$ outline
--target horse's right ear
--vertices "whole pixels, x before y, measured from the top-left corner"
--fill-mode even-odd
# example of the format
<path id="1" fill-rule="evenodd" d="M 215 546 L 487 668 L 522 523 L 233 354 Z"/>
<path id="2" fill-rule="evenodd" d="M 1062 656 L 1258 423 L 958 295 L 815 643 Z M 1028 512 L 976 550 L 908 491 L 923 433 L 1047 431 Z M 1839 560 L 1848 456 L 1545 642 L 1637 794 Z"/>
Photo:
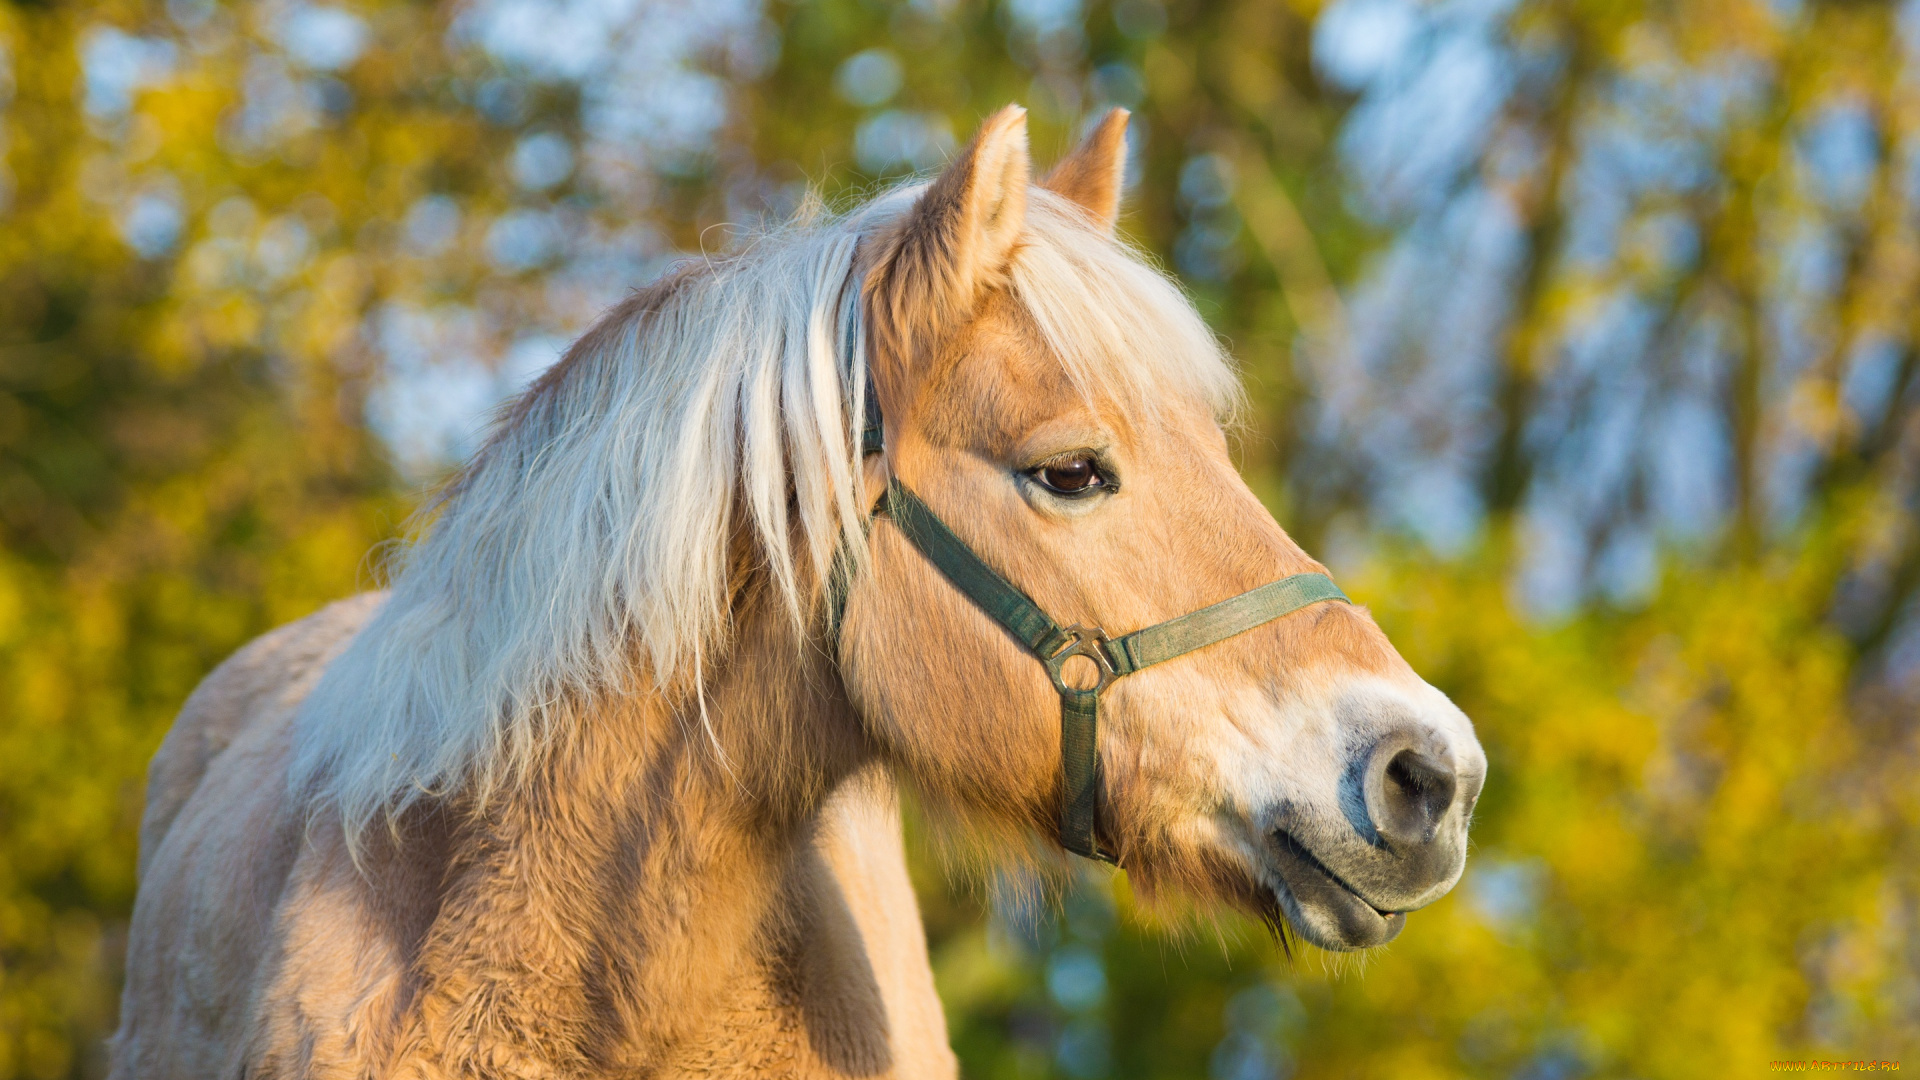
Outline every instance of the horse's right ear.
<path id="1" fill-rule="evenodd" d="M 1058 163 L 1040 185 L 1081 206 L 1102 229 L 1112 233 L 1119 214 L 1126 164 L 1126 133 L 1130 114 L 1124 108 L 1112 108 L 1075 151 Z"/>
<path id="2" fill-rule="evenodd" d="M 896 363 L 908 363 L 922 343 L 942 337 L 969 319 L 983 290 L 1003 279 L 1024 227 L 1026 196 L 1031 179 L 1025 109 L 1011 104 L 988 117 L 972 141 L 929 187 L 897 226 L 870 281 L 870 297 L 882 349 Z"/>

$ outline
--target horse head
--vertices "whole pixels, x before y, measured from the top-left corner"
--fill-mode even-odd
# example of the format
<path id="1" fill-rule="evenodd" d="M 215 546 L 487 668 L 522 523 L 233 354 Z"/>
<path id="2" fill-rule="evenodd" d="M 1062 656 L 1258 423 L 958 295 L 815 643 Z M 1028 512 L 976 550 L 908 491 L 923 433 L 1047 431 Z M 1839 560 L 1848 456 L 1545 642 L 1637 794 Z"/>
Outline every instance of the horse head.
<path id="1" fill-rule="evenodd" d="M 849 694 L 870 738 L 927 793 L 983 823 L 1065 836 L 1061 806 L 1074 800 L 1073 701 L 1097 704 L 1099 724 L 1091 745 L 1087 852 L 1114 859 L 1147 891 L 1163 885 L 1289 923 L 1310 942 L 1336 950 L 1380 945 L 1457 881 L 1487 764 L 1468 717 L 1412 670 L 1369 616 L 1329 586 L 1228 630 L 1194 636 L 1188 615 L 1286 580 L 1323 581 L 1324 569 L 1288 537 L 1234 469 L 1223 424 L 1238 391 L 1218 345 L 1179 290 L 1115 238 L 1127 117 L 1117 110 L 1042 183 L 1032 182 L 1023 111 L 1000 111 L 937 180 L 899 195 L 901 206 L 862 244 L 863 305 L 873 405 L 885 422 L 865 465 L 866 498 L 881 509 L 847 589 L 837 645 Z M 999 580 L 1066 637 L 1022 639 L 967 574 Z M 1180 645 L 1131 668 L 1116 639 L 1164 623 Z M 913 507 L 967 553 L 942 559 L 902 516 Z"/>

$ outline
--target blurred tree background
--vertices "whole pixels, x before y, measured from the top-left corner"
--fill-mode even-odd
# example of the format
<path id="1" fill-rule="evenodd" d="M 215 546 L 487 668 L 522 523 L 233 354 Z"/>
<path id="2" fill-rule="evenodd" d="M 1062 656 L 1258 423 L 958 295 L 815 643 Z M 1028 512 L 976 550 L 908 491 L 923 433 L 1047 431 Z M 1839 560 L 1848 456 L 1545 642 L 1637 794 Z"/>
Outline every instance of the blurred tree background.
<path id="1" fill-rule="evenodd" d="M 1920 529 L 1920 3 L 1873 0 L 698 0 L 4 1 L 0 24 L 0 1077 L 98 1076 L 113 1021 L 145 762 L 197 678 L 251 636 L 370 583 L 369 558 L 508 396 L 602 309 L 673 262 L 795 208 L 811 185 L 837 203 L 938 164 L 992 107 L 1025 102 L 1043 164 L 1111 103 L 1135 110 L 1128 233 L 1177 272 L 1244 364 L 1253 406 L 1239 451 L 1256 490 L 1478 724 L 1493 765 L 1466 880 L 1378 957 L 1285 956 L 1248 924 L 1148 927 L 1119 879 L 1090 871 L 1058 905 L 1021 904 L 1019 883 L 952 880 L 916 846 L 934 958 L 963 1067 L 971 1077 L 1679 1077 L 1760 1072 L 1776 1057 L 1920 1057 Z"/>

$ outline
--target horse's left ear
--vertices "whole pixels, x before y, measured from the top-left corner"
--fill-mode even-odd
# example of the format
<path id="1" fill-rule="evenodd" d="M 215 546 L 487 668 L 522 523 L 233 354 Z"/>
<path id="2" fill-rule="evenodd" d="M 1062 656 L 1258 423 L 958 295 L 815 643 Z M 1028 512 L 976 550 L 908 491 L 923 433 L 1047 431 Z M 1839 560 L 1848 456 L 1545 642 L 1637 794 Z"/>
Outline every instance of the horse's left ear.
<path id="1" fill-rule="evenodd" d="M 1025 109 L 1009 105 L 987 118 L 973 140 L 927 189 L 885 242 L 876 272 L 868 280 L 868 290 L 882 351 L 906 364 L 924 344 L 939 341 L 965 322 L 986 289 L 1003 281 L 1024 229 L 1027 191 L 1031 182 Z"/>
<path id="2" fill-rule="evenodd" d="M 1123 108 L 1113 108 L 1101 121 L 1076 150 L 1060 161 L 1040 185 L 1078 204 L 1089 212 L 1097 222 L 1109 231 L 1113 230 L 1119 213 L 1126 158 L 1126 131 L 1130 113 Z"/>

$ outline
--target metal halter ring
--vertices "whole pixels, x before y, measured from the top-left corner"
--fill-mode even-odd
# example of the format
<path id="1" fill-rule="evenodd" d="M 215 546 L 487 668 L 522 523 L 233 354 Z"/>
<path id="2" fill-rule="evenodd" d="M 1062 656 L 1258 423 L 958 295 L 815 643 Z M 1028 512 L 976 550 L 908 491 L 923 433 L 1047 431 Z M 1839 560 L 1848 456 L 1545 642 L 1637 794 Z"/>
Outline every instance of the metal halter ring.
<path id="1" fill-rule="evenodd" d="M 1110 639 L 1099 627 L 1089 628 L 1077 624 L 1064 628 L 1063 632 L 1072 640 L 1043 661 L 1058 692 L 1064 695 L 1091 693 L 1100 695 L 1119 677 L 1105 648 Z M 1074 656 L 1085 656 L 1093 662 L 1097 670 L 1098 680 L 1094 687 L 1082 689 L 1070 686 L 1064 682 L 1063 671 L 1065 663 Z"/>

